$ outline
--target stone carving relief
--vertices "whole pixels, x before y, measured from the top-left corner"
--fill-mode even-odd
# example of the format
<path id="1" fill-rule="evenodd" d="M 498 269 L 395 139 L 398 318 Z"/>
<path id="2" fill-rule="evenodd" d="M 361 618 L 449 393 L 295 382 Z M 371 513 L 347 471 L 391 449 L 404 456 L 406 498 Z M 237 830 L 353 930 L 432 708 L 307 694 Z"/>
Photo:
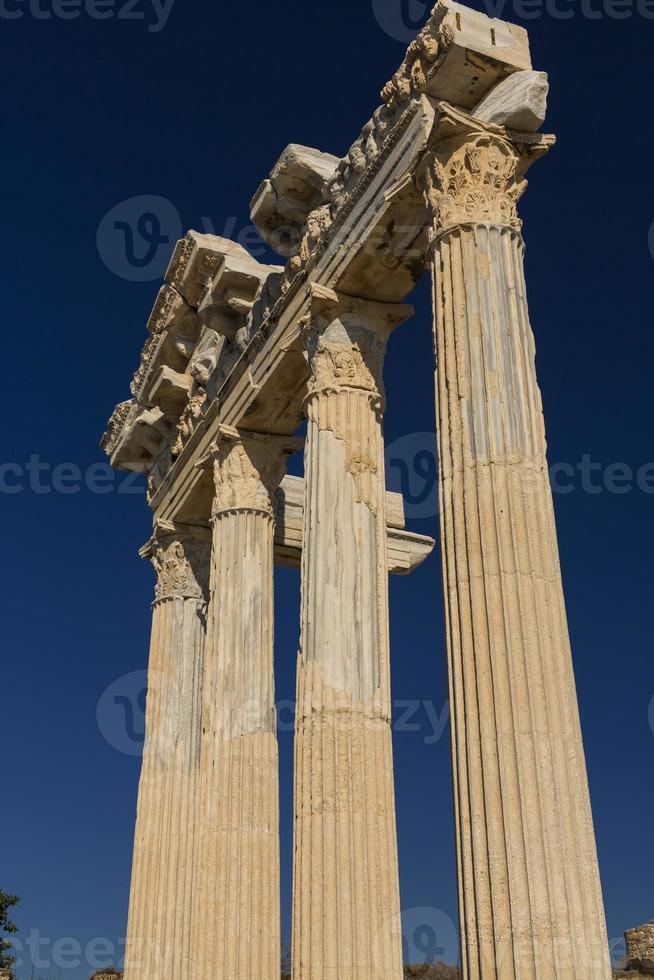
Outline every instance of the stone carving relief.
<path id="1" fill-rule="evenodd" d="M 283 295 L 287 292 L 295 278 L 307 269 L 312 259 L 319 257 L 321 244 L 325 242 L 326 236 L 332 224 L 332 209 L 328 204 L 311 212 L 307 218 L 306 231 L 300 243 L 297 253 L 291 257 L 285 270 L 281 284 L 281 294 Z"/>
<path id="2" fill-rule="evenodd" d="M 109 420 L 107 430 L 103 437 L 101 444 L 102 447 L 109 457 L 111 457 L 117 446 L 131 412 L 135 404 L 133 400 L 129 400 L 117 405 Z"/>
<path id="3" fill-rule="evenodd" d="M 301 281 L 316 264 L 327 249 L 330 238 L 345 218 L 376 171 L 376 167 L 395 144 L 417 110 L 417 102 L 410 106 L 391 111 L 385 104 L 377 110 L 348 154 L 337 167 L 336 174 L 329 184 L 327 191 L 330 202 L 311 212 L 307 219 L 306 228 L 296 252 L 291 256 L 283 273 L 270 275 L 260 290 L 248 320 L 250 338 L 259 330 L 265 321 L 275 317 L 278 308 L 295 282 Z"/>
<path id="4" fill-rule="evenodd" d="M 435 9 L 428 23 L 409 47 L 404 63 L 383 89 L 381 94 L 384 101 L 391 109 L 406 103 L 412 98 L 419 97 L 427 91 L 429 78 L 438 68 L 438 62 L 454 43 L 454 32 L 451 26 L 442 22 L 447 8 L 439 4 Z"/>
<path id="5" fill-rule="evenodd" d="M 214 330 L 206 329 L 189 365 L 189 372 L 196 385 L 205 390 L 208 382 L 218 363 L 225 345 L 225 339 Z"/>
<path id="6" fill-rule="evenodd" d="M 447 114 L 447 95 L 438 95 L 438 79 L 443 78 L 442 92 L 454 91 L 471 100 L 478 80 L 482 94 L 502 76 L 521 67 L 526 55 L 519 39 L 509 34 L 493 54 L 483 54 L 499 29 L 497 22 L 471 15 L 470 22 L 439 2 L 428 23 L 410 47 L 401 67 L 382 92 L 384 104 L 378 107 L 342 160 L 305 147 L 288 147 L 273 173 L 286 184 L 256 197 L 264 225 L 267 205 L 286 208 L 296 222 L 300 239 L 285 268 L 259 265 L 238 243 L 191 231 L 177 245 L 148 325 L 151 333 L 131 388 L 138 402 L 147 407 L 160 401 L 156 395 L 148 402 L 153 380 L 163 364 L 192 378 L 188 404 L 174 402 L 175 413 L 164 405 L 164 411 L 174 430 L 166 459 L 174 459 L 183 451 L 209 402 L 217 396 L 250 343 L 265 324 L 278 319 L 284 305 L 311 273 L 425 102 L 424 93 L 441 100 L 438 111 Z M 489 134 L 481 122 L 463 134 L 460 118 L 455 127 L 441 133 L 437 151 L 421 182 L 439 229 L 464 221 L 496 221 L 519 229 L 516 205 L 523 190 L 524 148 L 498 130 Z M 208 328 L 221 329 L 203 319 L 203 303 L 213 315 L 229 319 L 230 331 L 220 348 Z M 342 370 L 342 355 L 333 358 L 325 352 L 318 373 L 325 378 Z M 157 471 L 155 482 L 161 482 L 163 457 L 151 460 Z M 476 77 L 480 67 L 469 52 L 478 52 L 483 68 L 481 81 Z M 198 345 L 198 332 L 205 327 Z"/>
<path id="7" fill-rule="evenodd" d="M 423 184 L 427 200 L 439 231 L 461 224 L 473 222 L 490 222 L 509 226 L 519 231 L 523 225 L 517 211 L 517 204 L 527 186 L 527 181 L 519 178 L 520 157 L 515 148 L 506 140 L 491 134 L 479 133 L 440 145 L 431 158 L 423 176 Z"/>
<path id="8" fill-rule="evenodd" d="M 285 472 L 286 457 L 301 446 L 301 441 L 289 438 L 251 434 L 240 434 L 230 431 L 223 434 L 211 453 L 215 486 L 214 516 L 233 509 L 251 509 L 262 510 L 274 517 L 276 509 L 275 496 Z"/>
<path id="9" fill-rule="evenodd" d="M 142 398 L 147 382 L 153 375 L 158 367 L 165 363 L 178 369 L 184 369 L 192 355 L 196 345 L 195 340 L 175 335 L 169 331 L 165 330 L 160 333 L 151 335 L 146 342 L 142 352 L 139 366 L 129 387 L 135 398 Z"/>
<path id="10" fill-rule="evenodd" d="M 360 341 L 350 346 L 332 343 L 321 340 L 311 343 L 309 358 L 311 373 L 309 384 L 309 393 L 341 387 L 346 387 L 375 392 L 379 391 L 383 357 L 383 348 L 381 344 L 373 348 L 372 342 L 364 353 Z"/>
<path id="11" fill-rule="evenodd" d="M 151 314 L 148 324 L 148 328 L 152 334 L 156 334 L 160 333 L 168 327 L 173 313 L 181 299 L 176 290 L 171 285 L 166 285 L 161 288 Z"/>
<path id="12" fill-rule="evenodd" d="M 202 417 L 203 406 L 206 400 L 206 393 L 201 391 L 191 397 L 188 404 L 183 413 L 178 426 L 176 436 L 171 448 L 172 456 L 175 457 L 180 455 L 189 440 Z"/>
<path id="13" fill-rule="evenodd" d="M 210 536 L 197 536 L 187 533 L 176 533 L 164 528 L 157 530 L 153 539 L 142 552 L 143 556 L 150 558 L 157 575 L 155 590 L 156 601 L 171 598 L 195 599 L 207 601 L 210 560 Z"/>
<path id="14" fill-rule="evenodd" d="M 159 457 L 149 473 L 147 492 L 148 503 L 150 503 L 157 492 L 163 484 L 173 462 L 171 446 L 168 446 Z"/>

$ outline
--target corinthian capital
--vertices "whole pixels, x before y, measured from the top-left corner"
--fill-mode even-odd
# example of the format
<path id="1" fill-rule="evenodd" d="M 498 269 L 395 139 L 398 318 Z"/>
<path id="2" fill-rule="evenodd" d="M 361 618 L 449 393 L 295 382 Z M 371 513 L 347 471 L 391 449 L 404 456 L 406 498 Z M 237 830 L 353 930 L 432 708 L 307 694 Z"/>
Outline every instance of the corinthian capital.
<path id="1" fill-rule="evenodd" d="M 532 162 L 547 151 L 554 141 L 554 137 L 530 133 L 518 133 L 491 123 L 485 123 L 443 103 L 439 108 L 434 140 L 424 162 L 419 180 L 435 225 L 436 236 L 459 225 L 482 223 L 502 225 L 520 231 L 523 224 L 518 214 L 517 205 L 528 185 L 524 175 Z"/>
<path id="2" fill-rule="evenodd" d="M 309 393 L 347 388 L 383 395 L 383 364 L 388 337 L 391 331 L 413 313 L 413 308 L 407 305 L 387 304 L 364 300 L 337 293 L 328 288 L 314 284 L 312 288 L 312 309 L 305 333 L 307 356 L 310 369 Z"/>
<path id="3" fill-rule="evenodd" d="M 210 565 L 211 539 L 209 529 L 159 522 L 156 526 L 154 536 L 141 550 L 141 556 L 150 559 L 157 574 L 155 589 L 156 601 L 172 598 L 194 599 L 207 601 Z"/>
<path id="4" fill-rule="evenodd" d="M 211 452 L 215 487 L 214 516 L 224 512 L 245 509 L 263 511 L 273 517 L 275 512 L 274 496 L 285 473 L 287 457 L 302 446 L 302 440 L 289 437 L 245 432 L 221 426 L 220 436 Z"/>

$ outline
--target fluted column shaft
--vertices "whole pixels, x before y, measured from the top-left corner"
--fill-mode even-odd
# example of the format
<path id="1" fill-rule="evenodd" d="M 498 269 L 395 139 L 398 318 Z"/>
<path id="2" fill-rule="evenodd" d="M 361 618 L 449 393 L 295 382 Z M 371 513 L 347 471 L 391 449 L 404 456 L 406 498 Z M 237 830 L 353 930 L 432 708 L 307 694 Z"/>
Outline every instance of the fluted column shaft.
<path id="1" fill-rule="evenodd" d="M 473 129 L 439 146 L 427 177 L 427 199 L 435 216 L 433 262 L 442 546 L 450 685 L 463 972 L 466 980 L 607 980 L 611 977 L 602 897 L 548 473 L 541 399 L 536 377 L 534 340 L 529 321 L 523 265 L 523 245 L 516 210 L 530 149 Z"/>
<path id="2" fill-rule="evenodd" d="M 208 532 L 161 527 L 143 553 L 152 560 L 158 575 L 149 664 L 145 744 L 139 789 L 125 967 L 125 980 L 164 980 L 189 974 L 191 945 L 191 906 L 198 812 L 198 784 L 204 635 L 210 548 Z"/>
<path id="3" fill-rule="evenodd" d="M 194 979 L 205 980 L 278 980 L 280 974 L 279 787 L 273 664 L 273 560 L 274 512 L 272 497 L 284 473 L 284 452 L 289 450 L 289 442 L 225 432 L 214 453 L 215 497 L 211 589 L 207 636 L 202 759 L 202 827 L 194 910 Z"/>
<path id="4" fill-rule="evenodd" d="M 392 758 L 384 462 L 382 427 L 382 364 L 389 328 L 406 316 L 406 308 L 389 307 L 314 294 L 314 314 L 308 345 L 311 379 L 306 408 L 308 427 L 305 455 L 306 490 L 302 568 L 302 636 L 298 663 L 295 765 L 295 842 L 292 963 L 294 980 L 399 980 L 403 974 Z"/>

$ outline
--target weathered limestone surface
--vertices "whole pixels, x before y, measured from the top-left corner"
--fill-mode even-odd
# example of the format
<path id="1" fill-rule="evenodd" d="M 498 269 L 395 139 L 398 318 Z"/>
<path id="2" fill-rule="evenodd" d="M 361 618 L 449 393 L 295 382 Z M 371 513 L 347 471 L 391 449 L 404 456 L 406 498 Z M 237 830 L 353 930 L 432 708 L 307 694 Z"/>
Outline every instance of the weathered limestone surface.
<path id="1" fill-rule="evenodd" d="M 296 448 L 294 441 L 243 435 L 225 429 L 211 457 L 215 486 L 211 592 L 206 643 L 201 766 L 202 779 L 197 884 L 193 897 L 193 967 L 190 976 L 198 980 L 215 980 L 218 976 L 238 980 L 278 980 L 281 958 L 278 811 L 279 804 L 278 759 L 273 664 L 273 580 L 274 496 L 283 475 L 286 454 Z"/>
<path id="2" fill-rule="evenodd" d="M 390 719 L 391 715 L 388 622 L 388 586 L 382 422 L 383 402 L 381 371 L 389 329 L 407 317 L 410 308 L 361 303 L 315 287 L 308 343 L 311 378 L 306 406 L 308 429 L 305 454 L 306 498 L 302 568 L 302 632 L 298 666 L 295 765 L 295 845 L 292 960 L 294 980 L 314 980 L 325 977 L 343 980 L 399 979 L 403 976 Z"/>
<path id="3" fill-rule="evenodd" d="M 527 168 L 554 140 L 536 133 L 544 118 L 547 79 L 532 70 L 526 31 L 455 3 L 439 2 L 382 95 L 383 100 L 341 160 L 295 144 L 286 150 L 253 202 L 254 221 L 287 261 L 284 267 L 259 265 L 236 243 L 191 231 L 178 245 L 153 312 L 130 400 L 117 405 L 102 443 L 115 466 L 149 474 L 149 503 L 157 521 L 207 527 L 214 511 L 213 578 L 204 698 L 202 797 L 188 823 L 203 847 L 186 894 L 192 898 L 191 946 L 200 952 L 189 977 L 269 977 L 278 974 L 276 747 L 272 718 L 271 586 L 272 560 L 303 565 L 302 642 L 298 667 L 293 938 L 295 980 L 399 980 L 401 969 L 388 680 L 387 572 L 416 568 L 432 546 L 389 519 L 383 476 L 381 361 L 390 318 L 428 267 L 433 264 L 442 511 L 464 975 L 470 980 L 608 980 L 608 952 L 545 454 L 545 443 L 526 300 L 517 204 Z M 260 433 L 274 439 L 295 434 L 305 411 L 308 418 L 305 482 L 281 502 L 259 466 Z M 132 889 L 131 934 L 169 914 L 144 888 L 161 857 L 157 849 Z M 137 838 L 159 799 L 148 776 L 143 785 Z M 171 630 L 155 608 L 155 629 Z"/>
<path id="4" fill-rule="evenodd" d="M 476 119 L 524 132 L 537 132 L 545 121 L 547 109 L 547 98 L 549 90 L 548 76 L 545 72 L 523 71 L 509 76 L 490 91 L 474 110 L 472 114 Z"/>
<path id="5" fill-rule="evenodd" d="M 534 340 L 529 322 L 517 201 L 524 189 L 523 171 L 552 141 L 514 137 L 444 109 L 441 126 L 444 133 L 425 169 L 426 198 L 434 219 L 433 265 L 443 571 L 445 586 L 464 978 L 468 980 L 544 980 L 608 980 L 611 974 L 589 796 L 566 619 L 546 453 L 541 398 L 536 378 Z"/>
<path id="6" fill-rule="evenodd" d="M 305 482 L 302 478 L 285 476 L 277 496 L 277 517 L 275 539 L 275 559 L 277 564 L 300 568 L 303 542 Z M 431 537 L 405 531 L 404 504 L 402 495 L 388 492 L 386 498 L 388 569 L 391 574 L 407 575 L 421 565 L 433 551 L 435 542 Z"/>
<path id="7" fill-rule="evenodd" d="M 642 926 L 627 931 L 625 935 L 627 951 L 626 960 L 626 966 L 627 972 L 618 974 L 618 977 L 643 977 L 654 976 L 654 920 Z"/>
<path id="8" fill-rule="evenodd" d="M 203 674 L 203 657 L 210 549 L 210 539 L 204 530 L 161 525 L 142 553 L 153 561 L 157 576 L 148 677 L 146 736 L 139 790 L 125 967 L 125 980 L 168 980 L 172 976 L 189 976 L 191 960 L 191 913 L 197 833 L 196 817 L 201 735 L 201 693 Z"/>
<path id="9" fill-rule="evenodd" d="M 339 158 L 308 147 L 292 144 L 285 149 L 270 175 L 259 188 L 250 205 L 252 220 L 266 242 L 279 253 L 288 257 L 294 253 L 302 238 L 305 224 L 310 213 L 328 201 L 327 188 L 340 162 Z"/>

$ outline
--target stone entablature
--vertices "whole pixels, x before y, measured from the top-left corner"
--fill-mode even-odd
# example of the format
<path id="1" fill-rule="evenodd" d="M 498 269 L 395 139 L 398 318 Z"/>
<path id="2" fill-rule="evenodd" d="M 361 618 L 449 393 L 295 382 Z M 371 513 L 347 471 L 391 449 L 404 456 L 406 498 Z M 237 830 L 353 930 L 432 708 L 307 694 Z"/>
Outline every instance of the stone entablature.
<path id="1" fill-rule="evenodd" d="M 250 207 L 251 218 L 262 237 L 277 253 L 288 258 L 296 252 L 310 213 L 330 202 L 329 186 L 341 162 L 339 158 L 308 147 L 292 144 L 285 149 L 268 178 L 262 183 L 251 202 Z"/>
<path id="2" fill-rule="evenodd" d="M 102 444 L 116 467 L 152 474 L 151 488 L 155 489 L 162 476 L 182 450 L 200 418 L 212 384 L 215 390 L 240 357 L 248 342 L 247 318 L 261 285 L 270 274 L 282 272 L 281 268 L 259 264 L 239 244 L 214 236 L 189 232 L 176 248 L 166 273 L 166 283 L 160 290 L 148 323 L 149 336 L 142 353 L 139 367 L 131 383 L 132 400 L 117 406 Z"/>
<path id="3" fill-rule="evenodd" d="M 112 418 L 104 444 L 115 466 L 152 474 L 150 491 L 153 498 L 217 396 L 241 362 L 255 356 L 270 328 L 291 304 L 301 282 L 313 274 L 360 200 L 379 175 L 380 167 L 420 118 L 433 116 L 430 99 L 446 100 L 470 111 L 515 72 L 532 76 L 531 65 L 527 33 L 522 29 L 453 3 L 438 2 L 428 24 L 410 48 L 404 63 L 383 91 L 384 101 L 343 159 L 295 144 L 288 146 L 252 201 L 252 216 L 263 237 L 287 259 L 286 268 L 259 264 L 238 244 L 216 236 L 191 232 L 177 245 L 149 323 L 150 335 L 132 386 L 134 402 L 122 404 Z M 406 230 L 394 240 L 389 230 L 389 252 L 399 251 L 392 277 L 383 265 L 377 273 L 372 259 L 365 278 L 377 280 L 380 275 L 397 281 L 397 290 L 404 295 L 423 271 L 427 241 L 406 242 Z M 417 254 L 408 261 L 402 254 L 411 248 Z M 355 280 L 357 261 L 353 251 L 351 263 Z M 290 235 L 276 234 L 283 225 Z M 398 217 L 407 218 L 400 205 Z M 386 220 L 387 229 L 398 222 Z"/>

